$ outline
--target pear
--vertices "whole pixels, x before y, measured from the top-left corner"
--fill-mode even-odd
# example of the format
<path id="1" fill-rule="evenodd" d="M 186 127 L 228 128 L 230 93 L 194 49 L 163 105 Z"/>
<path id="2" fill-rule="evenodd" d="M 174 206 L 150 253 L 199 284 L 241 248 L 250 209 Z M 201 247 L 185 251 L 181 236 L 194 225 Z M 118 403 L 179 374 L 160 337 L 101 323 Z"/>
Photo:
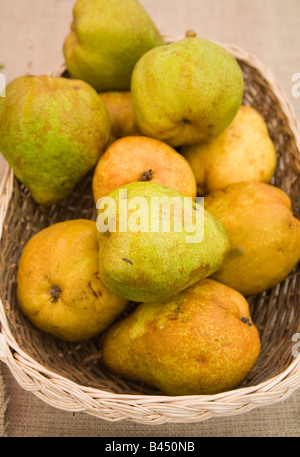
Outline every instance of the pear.
<path id="1" fill-rule="evenodd" d="M 110 371 L 122 377 L 139 381 L 155 387 L 168 395 L 206 395 L 231 390 L 239 385 L 254 367 L 260 353 L 260 338 L 257 330 L 251 319 L 248 303 L 240 293 L 207 277 L 169 300 L 141 304 L 130 314 L 112 326 L 105 335 L 102 341 L 103 351 L 103 362 Z"/>
<path id="2" fill-rule="evenodd" d="M 73 19 L 70 32 L 64 42 L 63 48 L 67 69 L 73 78 L 85 80 L 99 92 L 110 91 L 125 91 L 130 89 L 131 74 L 135 64 L 144 53 L 155 46 L 163 44 L 164 40 L 146 11 L 137 0 L 77 0 L 73 9 Z"/>
<path id="3" fill-rule="evenodd" d="M 138 129 L 132 107 L 131 95 L 131 91 L 110 91 L 108 92 L 101 92 L 99 95 L 102 100 L 105 104 L 108 110 L 110 118 L 111 124 L 111 131 L 109 143 L 110 144 L 118 139 L 125 137 L 134 135 L 135 136 L 140 135 L 139 129 Z"/>
<path id="4" fill-rule="evenodd" d="M 112 292 L 126 299 L 138 302 L 142 301 L 146 302 L 171 297 L 193 284 L 200 279 L 209 276 L 221 266 L 229 249 L 228 236 L 219 221 L 204 209 L 201 203 L 161 184 L 147 181 L 129 183 L 97 201 L 98 215 L 97 222 L 99 246 L 99 275 L 103 283 Z"/>
<path id="5" fill-rule="evenodd" d="M 267 124 L 261 114 L 253 107 L 242 105 L 233 121 L 227 129 L 210 142 L 187 145 L 180 150 L 182 154 L 190 164 L 196 177 L 198 193 L 202 196 L 210 192 L 235 182 L 245 181 L 264 182 L 269 183 L 274 175 L 277 164 L 276 150 L 273 142 L 269 135 Z"/>
<path id="6" fill-rule="evenodd" d="M 72 80 L 61 77 L 56 78 L 45 75 L 39 76 L 22 76 L 13 80 L 6 88 L 6 98 L 0 98 L 0 150 L 13 169 L 16 176 L 29 190 L 33 198 L 41 207 L 45 208 L 58 203 L 71 194 L 77 182 L 93 168 L 104 151 L 110 135 L 110 120 L 106 106 L 97 93 L 91 86 L 81 80 Z"/>
<path id="7" fill-rule="evenodd" d="M 212 278 L 235 289 L 246 296 L 259 294 L 277 285 L 289 275 L 300 260 L 300 222 L 293 213 L 291 201 L 287 193 L 281 189 L 268 183 L 256 182 L 239 182 L 211 192 L 205 196 L 204 203 L 205 208 L 221 221 L 229 237 L 231 246 L 228 254 L 222 266 L 213 274 Z"/>
<path id="8" fill-rule="evenodd" d="M 144 135 L 158 139 L 176 147 L 210 140 L 226 129 L 235 117 L 241 104 L 244 90 L 244 80 L 242 72 L 237 60 L 222 47 L 210 41 L 194 37 L 188 37 L 168 45 L 161 45 L 150 50 L 142 56 L 135 66 L 132 76 L 131 88 L 133 108 L 139 129 Z"/>
<path id="9" fill-rule="evenodd" d="M 158 182 L 159 183 L 175 189 L 185 195 L 191 197 L 195 200 L 197 192 L 197 185 L 195 176 L 187 160 L 178 152 L 173 148 L 165 143 L 154 139 L 143 136 L 127 136 L 114 141 L 106 150 L 99 160 L 95 168 L 93 176 L 93 194 L 95 202 L 103 196 L 107 195 L 114 190 L 131 182 L 144 181 Z"/>
<path id="10" fill-rule="evenodd" d="M 108 291 L 100 280 L 98 273 L 98 256 L 97 249 L 98 245 L 96 225 L 94 221 L 78 219 L 56 223 L 38 232 L 29 239 L 22 252 L 18 267 L 17 280 L 17 297 L 20 308 L 26 317 L 38 328 L 63 340 L 73 342 L 85 340 L 94 337 L 111 325 L 127 306 L 128 302 Z"/>

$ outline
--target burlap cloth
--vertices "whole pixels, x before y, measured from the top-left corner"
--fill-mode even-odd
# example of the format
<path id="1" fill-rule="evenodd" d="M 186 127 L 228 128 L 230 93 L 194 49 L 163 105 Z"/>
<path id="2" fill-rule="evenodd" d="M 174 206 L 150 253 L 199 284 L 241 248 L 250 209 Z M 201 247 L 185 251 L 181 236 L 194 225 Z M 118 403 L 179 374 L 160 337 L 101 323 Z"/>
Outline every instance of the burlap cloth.
<path id="1" fill-rule="evenodd" d="M 0 362 L 0 436 L 13 437 L 152 437 L 300 437 L 300 388 L 286 400 L 276 404 L 259 408 L 238 416 L 214 418 L 195 424 L 168 424 L 157 426 L 142 425 L 125 420 L 115 423 L 108 422 L 82 413 L 75 414 L 54 408 L 39 400 L 35 395 L 20 388 L 4 363 Z M 292 75 L 300 72 L 300 30 L 299 26 L 300 14 L 300 0 L 140 0 L 162 32 L 168 34 L 184 34 L 187 29 L 194 29 L 199 36 L 218 41 L 234 43 L 254 54 L 269 66 L 281 84 L 292 104 L 299 120 L 300 116 L 300 98 L 293 96 L 292 89 Z M 69 28 L 74 0 L 0 0 L 0 72 L 5 75 L 7 82 L 25 73 L 38 74 L 49 72 L 63 61 L 62 50 L 62 43 Z M 0 180 L 4 170 L 4 159 L 0 158 Z"/>

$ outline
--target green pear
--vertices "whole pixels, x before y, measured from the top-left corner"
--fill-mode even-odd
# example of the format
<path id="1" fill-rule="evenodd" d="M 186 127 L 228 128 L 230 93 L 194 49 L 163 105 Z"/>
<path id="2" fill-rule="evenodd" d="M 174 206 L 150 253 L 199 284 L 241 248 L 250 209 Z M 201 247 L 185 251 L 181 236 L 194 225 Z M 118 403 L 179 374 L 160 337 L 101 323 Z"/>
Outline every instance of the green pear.
<path id="1" fill-rule="evenodd" d="M 143 134 L 163 141 L 175 147 L 185 144 L 199 143 L 211 140 L 227 128 L 235 117 L 242 102 L 244 87 L 244 81 L 243 74 L 237 60 L 222 47 L 210 41 L 194 37 L 189 37 L 168 45 L 161 45 L 145 53 L 137 63 L 133 71 L 131 87 L 133 108 L 138 126 Z"/>
<path id="2" fill-rule="evenodd" d="M 6 98 L 0 98 L 0 150 L 13 169 L 16 176 L 29 190 L 34 200 L 44 208 L 58 203 L 71 194 L 76 183 L 89 171 L 93 168 L 103 152 L 108 141 L 110 133 L 110 121 L 107 109 L 97 93 L 91 86 L 82 81 L 41 75 L 42 76 L 22 76 L 13 80 L 6 88 Z"/>
<path id="3" fill-rule="evenodd" d="M 102 353 L 105 366 L 114 373 L 122 377 L 143 382 L 156 387 L 168 395 L 201 395 L 214 394 L 233 389 L 241 383 L 252 369 L 260 353 L 260 339 L 257 329 L 251 319 L 248 303 L 241 294 L 227 286 L 207 278 L 200 281 L 169 300 L 140 304 L 131 314 L 114 324 L 108 331 L 102 341 L 103 349 Z"/>
<path id="4" fill-rule="evenodd" d="M 209 276 L 221 266 L 229 249 L 228 237 L 223 227 L 217 219 L 204 209 L 201 202 L 195 201 L 175 190 L 154 182 L 142 181 L 128 184 L 99 199 L 97 204 L 98 212 L 97 222 L 99 245 L 99 274 L 102 281 L 109 290 L 119 296 L 137 302 L 147 302 L 174 296 L 200 279 Z"/>
<path id="5" fill-rule="evenodd" d="M 94 87 L 98 92 L 109 91 L 129 90 L 132 71 L 136 63 L 145 52 L 154 47 L 165 42 L 150 17 L 140 3 L 136 0 L 77 0 L 73 9 L 73 21 L 71 25 L 71 30 L 64 43 L 63 48 L 67 69 L 73 78 L 82 79 Z"/>

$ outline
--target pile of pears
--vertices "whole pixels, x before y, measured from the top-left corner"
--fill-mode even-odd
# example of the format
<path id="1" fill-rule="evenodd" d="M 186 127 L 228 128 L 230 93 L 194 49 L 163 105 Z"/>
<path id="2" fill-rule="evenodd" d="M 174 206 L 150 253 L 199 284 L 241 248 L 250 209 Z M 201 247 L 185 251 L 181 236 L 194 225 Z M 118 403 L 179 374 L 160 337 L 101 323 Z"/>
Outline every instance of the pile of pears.
<path id="1" fill-rule="evenodd" d="M 153 386 L 166 395 L 209 395 L 234 389 L 246 378 L 257 362 L 262 348 L 259 333 L 251 318 L 247 297 L 267 291 L 285 279 L 298 264 L 300 257 L 300 222 L 293 214 L 289 195 L 271 183 L 277 167 L 276 151 L 264 119 L 255 108 L 243 105 L 244 77 L 237 60 L 219 45 L 190 33 L 170 45 L 166 42 L 147 13 L 137 0 L 76 0 L 71 29 L 63 45 L 68 76 L 62 77 L 24 75 L 13 80 L 6 88 L 6 97 L 0 99 L 0 150 L 12 168 L 16 177 L 29 191 L 33 201 L 42 213 L 70 196 L 75 186 L 91 172 L 93 176 L 91 196 L 97 210 L 97 220 L 77 219 L 58 222 L 36 233 L 25 245 L 19 261 L 17 277 L 17 296 L 20 309 L 37 328 L 65 341 L 74 342 L 97 338 L 102 348 L 101 364 L 117 375 Z M 180 210 L 187 201 L 191 202 L 190 223 L 181 225 L 181 231 L 173 223 L 166 230 L 163 224 L 164 204 L 157 213 L 146 213 L 139 201 L 150 203 L 155 200 L 174 203 L 170 208 L 171 221 L 182 222 Z M 188 241 L 199 215 L 203 230 L 194 234 L 192 242 Z M 121 194 L 126 199 L 128 211 L 124 214 Z"/>

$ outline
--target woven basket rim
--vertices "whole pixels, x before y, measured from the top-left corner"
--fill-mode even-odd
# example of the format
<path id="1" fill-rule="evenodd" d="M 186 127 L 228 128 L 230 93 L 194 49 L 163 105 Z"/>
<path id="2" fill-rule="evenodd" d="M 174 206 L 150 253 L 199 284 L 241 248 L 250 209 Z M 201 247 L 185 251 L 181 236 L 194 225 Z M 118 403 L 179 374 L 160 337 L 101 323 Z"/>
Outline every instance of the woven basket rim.
<path id="1" fill-rule="evenodd" d="M 214 416 L 226 416 L 239 414 L 257 407 L 275 403 L 290 396 L 294 391 L 300 387 L 300 356 L 296 357 L 284 371 L 267 380 L 252 386 L 242 387 L 229 391 L 211 395 L 178 396 L 130 394 L 114 393 L 87 386 L 81 385 L 45 368 L 21 349 L 10 331 L 3 303 L 0 298 L 0 358 L 9 368 L 12 374 L 24 390 L 29 390 L 41 398 L 47 403 L 65 410 L 80 411 L 111 421 L 130 419 L 136 422 L 147 424 L 170 422 L 196 422 Z M 293 134 L 299 155 L 300 153 L 300 127 L 293 108 L 282 88 L 270 69 L 255 56 L 233 44 L 214 41 L 236 57 L 255 68 L 264 78 L 270 86 L 280 105 L 282 111 L 288 119 L 290 128 Z M 0 238 L 2 238 L 3 224 L 13 190 L 14 172 L 7 162 L 5 172 L 0 187 Z M 47 384 L 47 391 L 53 387 L 56 392 L 60 388 L 63 393 L 68 396 L 68 388 L 72 391 L 70 395 L 71 401 L 61 406 L 53 396 L 48 397 L 43 388 L 43 381 Z M 147 405 L 146 413 L 154 407 L 151 418 L 139 417 L 134 408 L 143 406 L 145 401 Z M 67 69 L 64 62 L 48 74 L 59 77 Z M 154 406 L 163 404 L 173 406 L 174 410 L 157 412 Z M 172 42 L 184 38 L 182 35 L 164 35 L 166 42 Z M 100 406 L 104 400 L 106 408 L 111 408 L 114 414 L 110 417 Z M 192 416 L 186 416 L 175 408 L 187 408 L 187 412 L 193 412 Z M 93 400 L 85 402 L 87 393 L 91 395 Z M 127 405 L 127 410 L 122 409 L 123 405 Z M 121 412 L 116 411 L 121 407 Z"/>

